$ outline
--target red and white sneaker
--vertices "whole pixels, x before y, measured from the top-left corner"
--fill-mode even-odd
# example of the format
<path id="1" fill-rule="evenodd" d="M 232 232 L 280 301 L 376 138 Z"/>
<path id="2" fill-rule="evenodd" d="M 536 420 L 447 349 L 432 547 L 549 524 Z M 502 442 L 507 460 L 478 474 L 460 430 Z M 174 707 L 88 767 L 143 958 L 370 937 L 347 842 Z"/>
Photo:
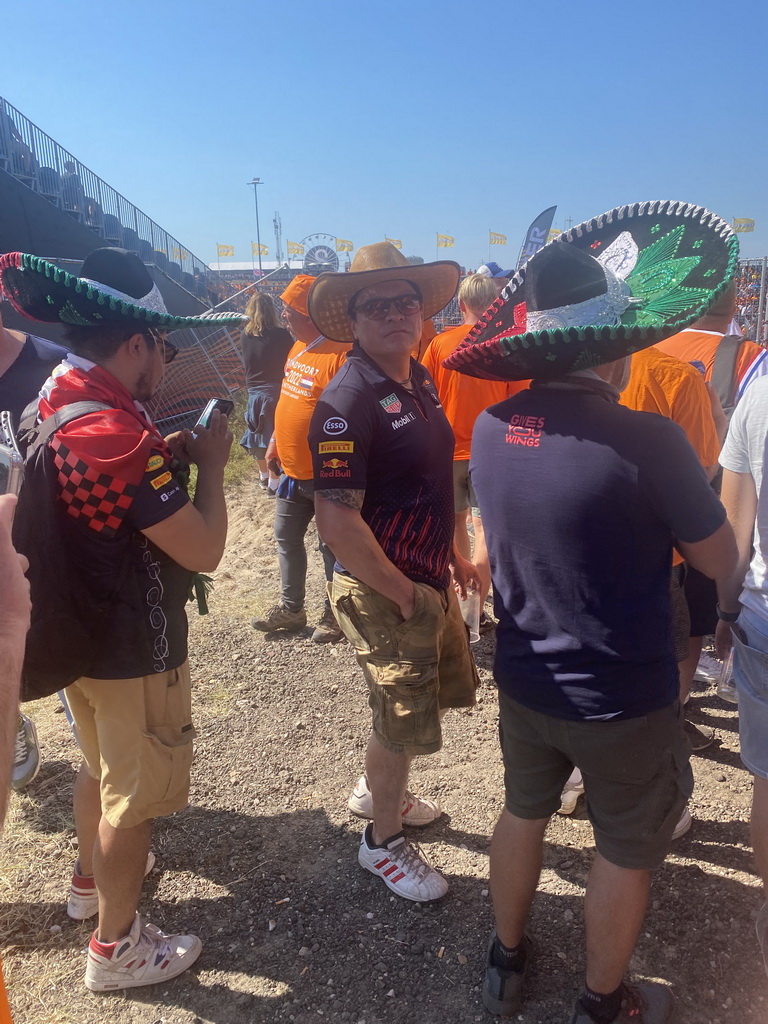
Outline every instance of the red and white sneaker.
<path id="1" fill-rule="evenodd" d="M 143 922 L 137 913 L 133 925 L 128 935 L 114 943 L 105 944 L 98 941 L 94 932 L 89 945 L 85 985 L 90 991 L 104 992 L 144 986 L 167 981 L 177 976 L 194 964 L 202 950 L 201 940 L 195 935 L 167 935 L 154 925 Z"/>
<path id="2" fill-rule="evenodd" d="M 70 918 L 81 921 L 90 918 L 98 913 L 98 894 L 93 876 L 83 876 L 78 873 L 79 861 L 77 861 L 72 875 L 70 893 L 67 909 L 67 913 Z M 150 873 L 155 864 L 155 854 L 151 850 L 146 860 L 145 877 Z"/>
<path id="3" fill-rule="evenodd" d="M 372 825 L 368 825 L 364 831 L 358 853 L 359 864 L 373 874 L 379 876 L 394 893 L 406 899 L 418 902 L 427 902 L 441 899 L 448 892 L 448 884 L 444 877 L 431 866 L 417 846 L 408 842 L 402 833 L 390 839 L 384 847 L 372 846 Z"/>
<path id="4" fill-rule="evenodd" d="M 441 816 L 442 812 L 437 802 L 420 798 L 407 790 L 402 807 L 402 821 L 404 825 L 415 827 L 422 827 L 432 823 Z M 361 775 L 348 801 L 348 807 L 356 816 L 372 820 L 374 816 L 372 798 L 368 785 L 366 775 Z"/>

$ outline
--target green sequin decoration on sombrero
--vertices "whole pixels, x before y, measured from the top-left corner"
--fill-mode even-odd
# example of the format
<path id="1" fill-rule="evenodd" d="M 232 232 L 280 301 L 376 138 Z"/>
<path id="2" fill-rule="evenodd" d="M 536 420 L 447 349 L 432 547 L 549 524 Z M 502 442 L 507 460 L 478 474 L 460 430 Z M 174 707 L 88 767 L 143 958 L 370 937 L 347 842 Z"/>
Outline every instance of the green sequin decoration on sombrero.
<path id="1" fill-rule="evenodd" d="M 633 297 L 642 300 L 642 305 L 622 316 L 622 323 L 634 323 L 640 326 L 659 326 L 678 315 L 682 316 L 688 310 L 706 301 L 712 293 L 708 289 L 686 287 L 681 284 L 701 261 L 700 256 L 676 257 L 686 228 L 680 225 L 640 251 L 635 266 L 626 279 Z"/>

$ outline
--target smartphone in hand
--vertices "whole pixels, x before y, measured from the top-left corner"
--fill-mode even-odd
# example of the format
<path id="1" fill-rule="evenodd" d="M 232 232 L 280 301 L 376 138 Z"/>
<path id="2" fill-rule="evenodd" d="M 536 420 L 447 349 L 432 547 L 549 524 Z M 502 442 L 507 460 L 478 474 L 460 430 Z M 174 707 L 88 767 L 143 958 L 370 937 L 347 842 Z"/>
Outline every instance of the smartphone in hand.
<path id="1" fill-rule="evenodd" d="M 231 399 L 213 398 L 206 405 L 203 411 L 193 427 L 193 432 L 200 426 L 207 428 L 210 426 L 212 414 L 216 409 L 228 417 L 232 412 L 234 408 L 234 403 Z"/>

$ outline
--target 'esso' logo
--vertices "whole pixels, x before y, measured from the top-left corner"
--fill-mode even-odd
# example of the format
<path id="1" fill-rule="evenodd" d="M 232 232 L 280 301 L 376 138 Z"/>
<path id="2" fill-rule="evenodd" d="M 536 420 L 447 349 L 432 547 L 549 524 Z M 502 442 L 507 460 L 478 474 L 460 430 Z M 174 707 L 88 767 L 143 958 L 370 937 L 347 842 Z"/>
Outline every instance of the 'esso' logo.
<path id="1" fill-rule="evenodd" d="M 345 432 L 348 428 L 347 421 L 341 418 L 330 418 L 325 421 L 323 429 L 326 434 L 333 435 L 339 434 Z"/>

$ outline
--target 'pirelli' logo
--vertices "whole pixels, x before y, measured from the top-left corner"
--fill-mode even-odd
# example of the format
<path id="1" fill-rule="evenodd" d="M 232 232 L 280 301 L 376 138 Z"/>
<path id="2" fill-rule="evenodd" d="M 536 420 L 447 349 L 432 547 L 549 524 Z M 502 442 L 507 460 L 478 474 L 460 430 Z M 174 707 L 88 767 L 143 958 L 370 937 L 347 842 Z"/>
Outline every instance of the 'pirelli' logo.
<path id="1" fill-rule="evenodd" d="M 318 447 L 318 454 L 354 453 L 354 441 L 346 441 L 336 440 L 334 441 L 319 442 Z"/>
<path id="2" fill-rule="evenodd" d="M 150 482 L 153 488 L 157 490 L 172 480 L 172 475 L 170 472 L 166 472 L 151 480 Z"/>

